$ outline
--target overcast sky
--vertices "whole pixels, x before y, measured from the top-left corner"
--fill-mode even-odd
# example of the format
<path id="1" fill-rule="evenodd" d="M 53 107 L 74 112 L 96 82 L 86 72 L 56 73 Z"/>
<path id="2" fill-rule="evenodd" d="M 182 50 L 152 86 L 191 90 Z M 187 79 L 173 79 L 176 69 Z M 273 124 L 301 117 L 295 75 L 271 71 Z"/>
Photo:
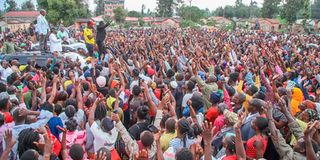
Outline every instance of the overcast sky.
<path id="1" fill-rule="evenodd" d="M 236 0 L 192 0 L 192 5 L 198 6 L 198 7 L 202 9 L 209 8 L 210 10 L 214 10 L 219 7 L 221 6 L 230 5 L 234 5 Z M 125 0 L 125 8 L 129 10 L 132 10 L 141 11 L 141 8 L 142 4 L 145 4 L 146 8 L 151 8 L 149 9 L 153 10 L 155 9 L 157 5 L 156 2 L 158 0 Z M 258 6 L 262 6 L 263 0 L 255 0 L 258 4 Z M 247 4 L 251 4 L 250 3 L 251 0 L 243 0 L 243 3 Z M 189 4 L 189 0 L 184 0 L 186 4 Z"/>

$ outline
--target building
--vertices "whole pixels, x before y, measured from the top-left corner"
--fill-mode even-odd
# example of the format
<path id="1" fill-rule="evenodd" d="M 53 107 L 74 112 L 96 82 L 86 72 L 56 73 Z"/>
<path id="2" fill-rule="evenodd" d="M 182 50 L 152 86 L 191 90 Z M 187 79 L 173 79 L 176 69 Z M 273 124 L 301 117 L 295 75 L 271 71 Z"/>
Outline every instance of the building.
<path id="1" fill-rule="evenodd" d="M 2 20 L 3 20 L 1 29 L 2 33 L 4 30 L 14 32 L 20 29 L 24 30 L 29 28 L 30 24 L 35 22 L 40 13 L 39 11 L 12 11 L 8 12 L 4 15 Z"/>
<path id="2" fill-rule="evenodd" d="M 151 24 L 155 26 L 157 26 L 167 28 L 179 28 L 180 26 L 180 21 L 179 19 L 169 18 L 155 18 L 152 22 Z"/>
<path id="3" fill-rule="evenodd" d="M 124 0 L 105 0 L 104 8 L 105 12 L 105 15 L 108 16 L 113 17 L 114 15 L 113 10 L 119 7 L 124 8 Z"/>
<path id="4" fill-rule="evenodd" d="M 281 27 L 280 23 L 278 19 L 261 18 L 256 18 L 258 19 L 253 19 L 249 21 L 251 29 L 252 28 L 254 28 L 258 22 L 259 26 L 260 24 L 260 30 L 265 31 L 269 31 L 267 32 L 274 31 L 278 31 L 282 28 Z"/>
<path id="5" fill-rule="evenodd" d="M 40 14 L 40 12 L 38 11 L 9 11 L 11 12 L 7 12 L 3 17 L 4 17 L 4 21 L 8 22 L 9 21 L 17 21 L 27 23 L 31 23 L 37 19 L 37 18 Z"/>

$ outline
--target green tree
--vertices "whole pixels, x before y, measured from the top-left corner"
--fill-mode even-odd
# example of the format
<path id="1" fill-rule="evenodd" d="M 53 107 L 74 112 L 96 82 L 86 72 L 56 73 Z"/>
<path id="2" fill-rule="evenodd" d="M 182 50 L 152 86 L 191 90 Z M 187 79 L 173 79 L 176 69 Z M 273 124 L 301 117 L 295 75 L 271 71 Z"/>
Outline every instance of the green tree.
<path id="1" fill-rule="evenodd" d="M 105 14 L 104 13 L 104 0 L 95 0 L 95 2 L 97 5 L 95 11 L 95 15 L 97 16 Z"/>
<path id="2" fill-rule="evenodd" d="M 6 12 L 13 11 L 17 10 L 17 3 L 13 0 L 6 0 L 4 6 L 5 4 L 5 10 Z"/>
<path id="3" fill-rule="evenodd" d="M 205 17 L 205 12 L 197 7 L 195 6 L 186 6 L 184 5 L 178 9 L 178 15 L 184 19 L 186 20 L 190 20 L 197 23 L 201 20 L 199 19 L 201 19 Z"/>
<path id="4" fill-rule="evenodd" d="M 47 10 L 48 8 L 48 0 L 37 0 L 38 8 Z"/>
<path id="5" fill-rule="evenodd" d="M 220 6 L 221 7 L 219 7 L 213 12 L 214 16 L 224 16 L 224 8 Z"/>
<path id="6" fill-rule="evenodd" d="M 281 17 L 284 18 L 291 24 L 296 21 L 297 17 L 297 13 L 302 9 L 303 9 L 304 0 L 286 0 L 285 3 L 282 8 L 281 13 Z"/>
<path id="7" fill-rule="evenodd" d="M 139 22 L 139 26 L 142 26 L 140 27 L 145 26 L 146 23 L 145 22 L 141 16 L 138 21 Z"/>
<path id="8" fill-rule="evenodd" d="M 267 18 L 274 18 L 279 12 L 279 5 L 281 1 L 282 0 L 264 0 L 263 5 L 261 11 L 262 13 L 262 17 Z"/>
<path id="9" fill-rule="evenodd" d="M 223 13 L 224 17 L 230 18 L 234 17 L 234 13 L 235 15 L 234 11 L 234 7 L 229 5 L 228 5 L 224 7 L 224 12 Z"/>
<path id="10" fill-rule="evenodd" d="M 129 11 L 127 14 L 128 17 L 142 17 L 142 16 L 139 12 L 135 11 Z"/>
<path id="11" fill-rule="evenodd" d="M 141 15 L 144 16 L 145 12 L 144 14 L 144 10 L 146 9 L 146 6 L 143 4 L 142 3 L 141 10 Z"/>
<path id="12" fill-rule="evenodd" d="M 91 14 L 88 8 L 87 4 L 83 3 L 83 1 L 81 0 L 67 0 L 63 1 L 59 0 L 47 0 L 48 6 L 48 8 L 46 8 L 47 12 L 47 17 L 50 23 L 57 24 L 62 20 L 66 25 L 70 25 L 74 23 L 74 21 L 78 18 L 84 18 L 91 17 Z"/>
<path id="13" fill-rule="evenodd" d="M 114 18 L 117 23 L 123 23 L 125 21 L 126 13 L 126 12 L 123 8 L 119 7 L 113 10 L 114 14 Z"/>
<path id="14" fill-rule="evenodd" d="M 162 17 L 172 17 L 174 10 L 174 9 L 178 4 L 176 0 L 157 0 L 157 16 Z"/>
<path id="15" fill-rule="evenodd" d="M 26 2 L 22 4 L 21 9 L 22 10 L 32 11 L 35 10 L 35 6 L 34 5 L 31 1 L 32 0 L 30 0 L 26 1 Z"/>
<path id="16" fill-rule="evenodd" d="M 311 18 L 316 19 L 320 19 L 320 0 L 315 0 L 313 4 L 311 6 Z"/>
<path id="17" fill-rule="evenodd" d="M 304 0 L 303 3 L 303 16 L 304 20 L 303 21 L 305 27 L 307 19 L 310 19 L 311 14 L 310 5 L 310 1 L 308 0 Z"/>

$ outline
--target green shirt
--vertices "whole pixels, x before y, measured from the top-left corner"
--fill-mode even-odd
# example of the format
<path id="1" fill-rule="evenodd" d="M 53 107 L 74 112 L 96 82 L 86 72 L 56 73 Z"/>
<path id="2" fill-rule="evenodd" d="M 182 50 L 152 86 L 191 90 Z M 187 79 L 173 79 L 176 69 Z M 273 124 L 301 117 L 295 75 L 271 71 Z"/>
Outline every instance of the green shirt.
<path id="1" fill-rule="evenodd" d="M 21 50 L 22 49 L 17 46 L 16 45 L 15 43 L 11 42 L 4 42 L 2 52 L 5 54 L 11 54 L 16 53 L 17 50 Z"/>

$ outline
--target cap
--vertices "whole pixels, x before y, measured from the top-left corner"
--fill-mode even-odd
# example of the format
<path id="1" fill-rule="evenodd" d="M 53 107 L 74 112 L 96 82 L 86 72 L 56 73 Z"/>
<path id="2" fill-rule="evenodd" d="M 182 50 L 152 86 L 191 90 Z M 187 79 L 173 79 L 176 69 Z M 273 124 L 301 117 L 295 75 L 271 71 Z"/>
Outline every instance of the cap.
<path id="1" fill-rule="evenodd" d="M 9 94 L 6 92 L 1 92 L 0 95 L 0 101 L 7 99 L 9 100 L 10 98 Z"/>
<path id="2" fill-rule="evenodd" d="M 106 86 L 106 78 L 102 76 L 99 76 L 96 80 L 98 86 L 101 88 Z"/>
<path id="3" fill-rule="evenodd" d="M 102 120 L 101 124 L 105 131 L 109 132 L 110 131 L 114 128 L 114 122 L 109 118 L 107 117 Z"/>

